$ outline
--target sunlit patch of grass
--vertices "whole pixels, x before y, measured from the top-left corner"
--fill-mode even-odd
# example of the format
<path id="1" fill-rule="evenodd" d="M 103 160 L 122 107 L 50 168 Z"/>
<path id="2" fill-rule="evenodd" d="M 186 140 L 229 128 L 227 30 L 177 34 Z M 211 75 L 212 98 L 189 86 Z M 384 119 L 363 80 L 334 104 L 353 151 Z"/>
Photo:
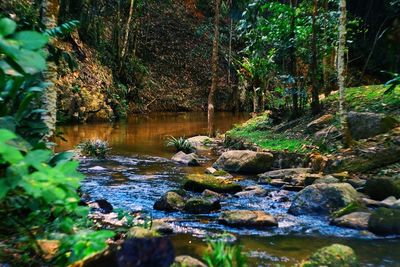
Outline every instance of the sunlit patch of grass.
<path id="1" fill-rule="evenodd" d="M 392 93 L 388 94 L 383 93 L 388 89 L 382 85 L 369 85 L 371 86 L 366 86 L 351 88 L 346 88 L 346 97 L 345 97 L 347 109 L 349 110 L 363 112 L 376 112 L 391 113 L 400 114 L 400 87 L 397 87 Z M 329 102 L 338 100 L 338 93 L 335 93 L 325 100 Z"/>

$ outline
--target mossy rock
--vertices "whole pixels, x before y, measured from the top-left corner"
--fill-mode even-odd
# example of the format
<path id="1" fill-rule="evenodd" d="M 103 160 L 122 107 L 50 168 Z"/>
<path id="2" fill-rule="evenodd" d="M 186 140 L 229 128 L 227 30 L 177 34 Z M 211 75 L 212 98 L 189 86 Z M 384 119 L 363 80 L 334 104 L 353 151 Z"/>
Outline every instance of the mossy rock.
<path id="1" fill-rule="evenodd" d="M 187 201 L 183 209 L 186 212 L 194 214 L 203 214 L 212 212 L 221 209 L 220 201 L 215 198 L 209 197 L 204 197 L 202 198 L 192 198 Z"/>
<path id="2" fill-rule="evenodd" d="M 176 211 L 180 210 L 184 207 L 185 203 L 185 199 L 179 194 L 173 191 L 169 191 L 166 193 L 160 198 L 155 202 L 153 208 L 157 210 L 170 211 Z"/>
<path id="3" fill-rule="evenodd" d="M 377 178 L 372 178 L 368 179 L 365 185 L 365 193 L 369 195 L 372 199 L 379 200 L 383 200 L 389 196 L 393 196 L 397 198 L 400 198 L 400 179 L 393 178 L 379 177 Z"/>
<path id="4" fill-rule="evenodd" d="M 158 237 L 161 235 L 155 230 L 148 229 L 141 227 L 133 227 L 128 230 L 127 235 L 128 238 L 153 238 Z"/>
<path id="5" fill-rule="evenodd" d="M 380 235 L 400 235 L 400 211 L 399 209 L 377 208 L 371 215 L 368 225 L 368 230 L 375 234 Z"/>
<path id="6" fill-rule="evenodd" d="M 177 256 L 175 259 L 175 261 L 172 267 L 205 267 L 208 266 L 204 264 L 204 263 L 197 259 L 187 255 L 183 255 L 181 256 Z"/>
<path id="7" fill-rule="evenodd" d="M 219 193 L 236 193 L 242 190 L 240 185 L 226 179 L 218 178 L 212 175 L 202 174 L 193 174 L 188 176 L 183 186 L 185 190 L 197 192 L 202 192 L 207 189 Z"/>
<path id="8" fill-rule="evenodd" d="M 321 266 L 334 267 L 353 267 L 360 266 L 356 255 L 353 249 L 347 246 L 339 244 L 333 244 L 333 245 L 319 249 L 313 254 L 311 256 L 308 261 L 305 262 L 300 266 L 305 267 L 317 267 Z"/>

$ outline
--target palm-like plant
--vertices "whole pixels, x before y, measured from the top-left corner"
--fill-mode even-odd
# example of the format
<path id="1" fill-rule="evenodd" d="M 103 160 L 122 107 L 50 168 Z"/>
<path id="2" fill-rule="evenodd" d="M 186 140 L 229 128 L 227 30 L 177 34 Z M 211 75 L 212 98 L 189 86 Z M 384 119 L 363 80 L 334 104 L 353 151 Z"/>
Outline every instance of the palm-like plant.
<path id="1" fill-rule="evenodd" d="M 181 151 L 185 153 L 191 153 L 195 151 L 195 149 L 193 146 L 186 138 L 182 137 L 176 138 L 172 136 L 170 136 L 167 141 L 166 144 L 167 147 L 173 147 L 177 150 L 175 151 Z"/>

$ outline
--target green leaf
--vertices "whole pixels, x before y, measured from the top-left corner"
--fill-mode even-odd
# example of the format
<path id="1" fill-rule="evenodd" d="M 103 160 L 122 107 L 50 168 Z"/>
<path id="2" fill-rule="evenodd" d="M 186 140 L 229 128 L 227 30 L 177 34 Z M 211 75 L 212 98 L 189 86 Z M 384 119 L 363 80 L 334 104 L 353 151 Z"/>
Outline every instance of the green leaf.
<path id="1" fill-rule="evenodd" d="M 35 150 L 30 152 L 26 155 L 24 160 L 28 165 L 35 166 L 38 164 L 43 164 L 41 163 L 46 162 L 50 159 L 51 153 L 51 151 L 49 150 Z"/>
<path id="2" fill-rule="evenodd" d="M 10 116 L 6 116 L 4 117 L 0 117 L 0 128 L 2 129 L 6 129 L 10 131 L 15 132 L 16 128 L 16 126 L 14 118 Z M 0 142 L 1 140 L 1 132 L 0 134 Z"/>
<path id="3" fill-rule="evenodd" d="M 4 18 L 0 20 L 0 36 L 4 37 L 14 33 L 16 29 L 17 25 L 13 20 L 6 18 Z"/>
<path id="4" fill-rule="evenodd" d="M 10 140 L 16 138 L 16 135 L 12 132 L 8 130 L 4 129 L 0 129 L 0 142 L 5 142 Z"/>
<path id="5" fill-rule="evenodd" d="M 7 194 L 10 189 L 6 181 L 2 179 L 0 181 L 0 200 L 4 198 Z"/>
<path id="6" fill-rule="evenodd" d="M 46 62 L 44 58 L 38 53 L 30 50 L 23 49 L 17 54 L 15 62 L 23 68 L 24 72 L 28 73 L 33 74 L 43 71 L 46 67 Z"/>
<path id="7" fill-rule="evenodd" d="M 48 37 L 44 35 L 34 31 L 20 31 L 22 32 L 18 32 L 13 36 L 15 40 L 19 41 L 21 47 L 30 50 L 36 50 L 42 48 L 46 45 L 48 41 Z"/>

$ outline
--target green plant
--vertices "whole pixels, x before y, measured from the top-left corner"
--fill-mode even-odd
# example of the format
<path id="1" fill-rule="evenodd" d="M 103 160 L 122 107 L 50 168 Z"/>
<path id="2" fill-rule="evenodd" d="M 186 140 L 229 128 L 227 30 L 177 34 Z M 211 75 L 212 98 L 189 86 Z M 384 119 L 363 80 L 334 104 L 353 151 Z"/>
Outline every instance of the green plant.
<path id="1" fill-rule="evenodd" d="M 398 73 L 389 73 L 392 75 L 392 79 L 385 83 L 385 87 L 388 87 L 384 94 L 389 94 L 394 92 L 396 88 L 396 87 L 400 86 L 400 74 Z"/>
<path id="2" fill-rule="evenodd" d="M 71 20 L 51 29 L 47 29 L 45 32 L 45 34 L 51 37 L 64 37 L 70 34 L 79 27 L 80 23 L 78 20 Z"/>
<path id="3" fill-rule="evenodd" d="M 88 156 L 100 158 L 105 158 L 107 154 L 111 149 L 107 141 L 99 139 L 93 139 L 91 140 L 85 140 L 80 143 L 77 147 L 80 153 L 85 156 Z"/>
<path id="4" fill-rule="evenodd" d="M 208 249 L 203 257 L 209 267 L 243 267 L 247 266 L 246 261 L 246 257 L 243 255 L 241 246 L 233 245 L 226 242 L 222 240 L 210 240 L 208 243 Z"/>
<path id="5" fill-rule="evenodd" d="M 182 137 L 176 138 L 172 136 L 170 136 L 167 141 L 166 144 L 167 147 L 173 147 L 177 150 L 175 151 L 181 151 L 185 153 L 191 153 L 195 151 L 195 149 L 192 145 L 186 138 Z"/>

